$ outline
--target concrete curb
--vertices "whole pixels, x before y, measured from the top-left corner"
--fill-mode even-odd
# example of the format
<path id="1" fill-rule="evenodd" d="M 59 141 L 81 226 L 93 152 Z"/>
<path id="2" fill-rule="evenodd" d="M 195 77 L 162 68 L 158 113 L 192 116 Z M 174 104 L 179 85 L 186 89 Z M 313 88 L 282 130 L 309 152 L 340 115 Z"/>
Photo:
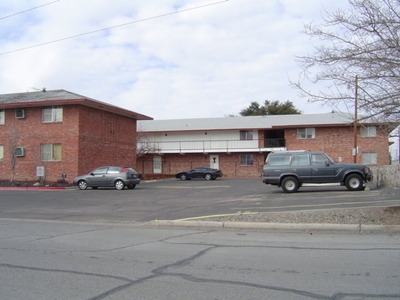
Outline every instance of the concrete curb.
<path id="1" fill-rule="evenodd" d="M 320 232 L 323 231 L 338 232 L 373 233 L 400 233 L 400 225 L 375 225 L 353 224 L 344 224 L 304 223 L 300 224 L 290 223 L 276 223 L 244 222 L 229 222 L 207 221 L 191 221 L 169 220 L 153 220 L 155 221 L 148 222 L 147 225 L 158 227 L 176 227 L 199 228 L 212 228 L 239 229 L 262 230 L 274 230 L 285 231 L 308 232 L 316 231 Z"/>
<path id="2" fill-rule="evenodd" d="M 26 187 L 17 186 L 15 187 L 0 187 L 0 190 L 8 190 L 12 191 L 23 190 L 31 190 L 35 191 L 46 190 L 64 190 L 70 187 L 50 187 L 40 186 L 36 187 L 32 186 Z"/>

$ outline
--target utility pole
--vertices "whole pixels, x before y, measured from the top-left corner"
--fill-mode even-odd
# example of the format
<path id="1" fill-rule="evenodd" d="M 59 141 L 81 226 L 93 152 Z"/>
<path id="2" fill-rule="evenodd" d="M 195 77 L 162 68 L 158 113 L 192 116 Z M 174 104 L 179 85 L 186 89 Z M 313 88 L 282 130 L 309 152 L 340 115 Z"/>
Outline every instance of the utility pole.
<path id="1" fill-rule="evenodd" d="M 354 142 L 353 153 L 354 163 L 357 163 L 358 146 L 357 139 L 357 129 L 358 111 L 358 77 L 356 74 L 355 81 L 355 100 L 354 119 Z"/>

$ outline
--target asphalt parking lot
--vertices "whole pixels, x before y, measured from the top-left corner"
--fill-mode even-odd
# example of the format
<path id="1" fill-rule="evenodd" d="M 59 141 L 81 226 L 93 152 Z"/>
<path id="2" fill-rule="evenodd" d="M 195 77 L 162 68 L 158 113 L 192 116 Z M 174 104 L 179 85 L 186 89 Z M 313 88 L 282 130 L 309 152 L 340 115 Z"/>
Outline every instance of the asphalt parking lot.
<path id="1" fill-rule="evenodd" d="M 307 187 L 301 188 L 297 194 L 286 194 L 279 188 L 263 184 L 260 179 L 230 179 L 224 178 L 211 181 L 200 180 L 182 181 L 175 179 L 168 180 L 143 182 L 134 189 L 118 191 L 113 189 L 79 190 L 75 187 L 64 190 L 0 190 L 0 217 L 4 218 L 57 220 L 76 221 L 131 223 L 144 222 L 155 220 L 174 220 L 194 217 L 224 214 L 233 214 L 237 212 L 262 212 L 308 210 L 376 206 L 400 206 L 400 191 L 389 189 L 375 189 L 356 192 L 350 192 L 341 186 Z"/>

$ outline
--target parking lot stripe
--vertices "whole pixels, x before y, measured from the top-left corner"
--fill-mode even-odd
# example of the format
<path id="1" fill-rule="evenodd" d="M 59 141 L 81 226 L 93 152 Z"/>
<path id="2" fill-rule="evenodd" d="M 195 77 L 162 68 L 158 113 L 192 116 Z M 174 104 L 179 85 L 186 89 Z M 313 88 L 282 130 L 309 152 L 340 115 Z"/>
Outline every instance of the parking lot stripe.
<path id="1" fill-rule="evenodd" d="M 378 204 L 387 203 L 395 203 L 400 201 L 398 200 L 381 200 L 379 201 L 367 201 L 361 202 L 363 201 L 357 202 L 349 202 L 331 203 L 321 204 L 303 205 L 299 205 L 279 206 L 269 206 L 271 207 L 263 206 L 257 207 L 258 210 L 263 209 L 271 209 L 292 208 L 304 208 L 304 209 L 316 207 L 330 207 L 348 205 L 369 204 L 374 203 Z M 236 207 L 232 209 L 245 209 L 247 208 L 240 207 Z"/>
<path id="2" fill-rule="evenodd" d="M 155 188 L 160 189 L 199 189 L 216 188 L 229 188 L 232 186 L 196 186 L 198 187 L 194 186 L 158 186 Z"/>

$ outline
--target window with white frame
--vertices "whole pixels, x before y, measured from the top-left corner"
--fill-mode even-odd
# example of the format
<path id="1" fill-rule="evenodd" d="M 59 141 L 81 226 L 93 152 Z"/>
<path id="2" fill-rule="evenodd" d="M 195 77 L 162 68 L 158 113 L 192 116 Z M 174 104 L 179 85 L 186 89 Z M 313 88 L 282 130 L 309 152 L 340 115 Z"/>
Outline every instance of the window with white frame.
<path id="1" fill-rule="evenodd" d="M 373 152 L 363 152 L 362 155 L 362 162 L 363 164 L 367 164 L 372 165 L 377 164 L 377 153 Z"/>
<path id="2" fill-rule="evenodd" d="M 376 126 L 363 126 L 365 127 L 361 127 L 361 136 L 364 137 L 376 137 L 376 128 L 377 130 Z"/>
<path id="3" fill-rule="evenodd" d="M 0 123 L 1 125 L 5 124 L 5 111 L 1 109 L 0 110 Z"/>
<path id="4" fill-rule="evenodd" d="M 315 138 L 315 128 L 298 128 L 297 131 L 297 137 L 300 139 L 311 139 Z"/>
<path id="5" fill-rule="evenodd" d="M 4 156 L 4 146 L 2 145 L 0 145 L 0 161 L 3 160 Z"/>
<path id="6" fill-rule="evenodd" d="M 42 122 L 46 123 L 55 122 L 62 122 L 63 116 L 63 110 L 61 106 L 54 106 L 52 107 L 47 107 L 43 108 L 42 115 Z"/>
<path id="7" fill-rule="evenodd" d="M 247 130 L 245 131 L 240 131 L 240 140 L 253 140 L 253 131 L 251 130 L 247 131 Z"/>
<path id="8" fill-rule="evenodd" d="M 240 165 L 243 166 L 252 166 L 253 164 L 253 155 L 249 154 L 245 154 L 247 155 L 240 155 Z"/>
<path id="9" fill-rule="evenodd" d="M 41 160 L 44 161 L 61 161 L 62 159 L 62 144 L 42 144 L 41 147 Z"/>

